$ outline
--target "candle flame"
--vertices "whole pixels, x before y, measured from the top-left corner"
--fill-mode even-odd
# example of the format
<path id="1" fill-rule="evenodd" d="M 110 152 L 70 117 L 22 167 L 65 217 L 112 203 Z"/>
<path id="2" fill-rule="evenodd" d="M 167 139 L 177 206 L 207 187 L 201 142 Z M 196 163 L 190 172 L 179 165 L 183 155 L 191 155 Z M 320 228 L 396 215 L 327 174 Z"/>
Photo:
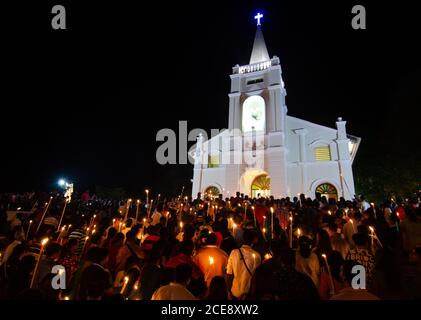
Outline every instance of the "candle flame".
<path id="1" fill-rule="evenodd" d="M 31 220 L 28 222 L 31 224 L 34 222 Z"/>
<path id="2" fill-rule="evenodd" d="M 214 258 L 210 256 L 209 257 L 209 264 L 212 265 L 214 264 Z"/>
<path id="3" fill-rule="evenodd" d="M 234 230 L 237 226 L 234 222 L 233 227 Z"/>
<path id="4" fill-rule="evenodd" d="M 266 228 L 263 228 L 262 232 L 263 230 L 263 233 L 266 233 Z"/>
<path id="5" fill-rule="evenodd" d="M 270 210 L 273 215 L 274 210 L 272 206 L 270 209 Z"/>
<path id="6" fill-rule="evenodd" d="M 330 216 L 332 214 L 330 210 L 329 209 L 328 213 Z"/>
<path id="7" fill-rule="evenodd" d="M 298 237 L 299 236 L 301 235 L 301 231 L 299 227 L 297 230 Z"/>
<path id="8" fill-rule="evenodd" d="M 374 228 L 371 226 L 369 226 L 370 231 L 373 232 L 374 232 Z"/>
<path id="9" fill-rule="evenodd" d="M 127 283 L 128 283 L 129 279 L 129 278 L 127 275 L 124 279 L 124 282 Z"/>
<path id="10" fill-rule="evenodd" d="M 266 255 L 265 253 L 265 260 L 267 260 L 271 258 L 271 255 L 267 253 Z"/>
<path id="11" fill-rule="evenodd" d="M 328 259 L 327 258 L 326 254 L 322 254 L 322 256 L 324 259 Z"/>
<path id="12" fill-rule="evenodd" d="M 49 240 L 48 238 L 44 238 L 41 243 L 42 247 L 43 245 L 44 247 Z"/>

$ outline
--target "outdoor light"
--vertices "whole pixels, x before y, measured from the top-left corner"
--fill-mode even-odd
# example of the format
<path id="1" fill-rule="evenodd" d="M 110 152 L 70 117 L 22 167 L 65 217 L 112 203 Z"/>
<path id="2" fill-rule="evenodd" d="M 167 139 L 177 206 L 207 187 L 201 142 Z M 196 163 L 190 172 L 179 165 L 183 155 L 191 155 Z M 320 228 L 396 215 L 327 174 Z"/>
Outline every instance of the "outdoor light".
<path id="1" fill-rule="evenodd" d="M 59 186 L 64 187 L 66 185 L 66 181 L 64 179 L 60 179 L 58 182 L 58 184 Z"/>

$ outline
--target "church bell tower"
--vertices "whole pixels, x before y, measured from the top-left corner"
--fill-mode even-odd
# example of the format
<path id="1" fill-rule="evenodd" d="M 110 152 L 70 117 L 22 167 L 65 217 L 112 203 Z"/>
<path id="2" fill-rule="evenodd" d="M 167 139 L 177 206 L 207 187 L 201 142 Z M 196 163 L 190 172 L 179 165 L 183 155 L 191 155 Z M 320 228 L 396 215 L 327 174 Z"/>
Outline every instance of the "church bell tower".
<path id="1" fill-rule="evenodd" d="M 240 188 L 243 193 L 251 195 L 251 185 L 256 177 L 260 175 L 266 175 L 270 180 L 270 190 L 266 195 L 271 194 L 277 196 L 287 194 L 287 178 L 285 136 L 285 120 L 287 109 L 285 102 L 286 91 L 282 77 L 282 71 L 279 58 L 276 56 L 270 57 L 265 42 L 261 24 L 262 14 L 258 13 L 254 18 L 258 21 L 249 64 L 241 66 L 237 65 L 233 67 L 231 76 L 231 89 L 229 95 L 229 119 L 228 128 L 232 130 L 237 129 L 241 130 L 243 141 L 243 152 L 260 152 L 262 159 L 259 166 L 242 165 L 239 172 L 228 173 L 234 175 L 240 174 Z"/>

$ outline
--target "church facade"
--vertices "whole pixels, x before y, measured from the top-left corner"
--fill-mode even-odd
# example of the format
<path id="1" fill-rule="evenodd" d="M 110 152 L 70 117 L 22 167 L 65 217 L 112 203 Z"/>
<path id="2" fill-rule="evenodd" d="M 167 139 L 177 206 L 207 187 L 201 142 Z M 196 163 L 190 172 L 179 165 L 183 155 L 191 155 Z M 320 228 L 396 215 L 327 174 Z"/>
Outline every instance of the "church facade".
<path id="1" fill-rule="evenodd" d="M 328 198 L 339 198 L 352 199 L 355 194 L 352 164 L 359 146 L 361 139 L 346 133 L 346 122 L 338 116 L 334 129 L 289 116 L 285 101 L 286 89 L 282 77 L 282 71 L 279 58 L 269 56 L 260 25 L 259 18 L 250 61 L 248 65 L 234 65 L 231 76 L 231 89 L 229 95 L 228 129 L 207 140 L 200 134 L 189 154 L 194 160 L 192 196 L 195 197 L 197 193 L 218 195 L 222 193 L 224 197 L 234 196 L 237 191 L 254 198 L 259 196 L 292 197 L 302 193 L 313 198 L 317 192 Z"/>

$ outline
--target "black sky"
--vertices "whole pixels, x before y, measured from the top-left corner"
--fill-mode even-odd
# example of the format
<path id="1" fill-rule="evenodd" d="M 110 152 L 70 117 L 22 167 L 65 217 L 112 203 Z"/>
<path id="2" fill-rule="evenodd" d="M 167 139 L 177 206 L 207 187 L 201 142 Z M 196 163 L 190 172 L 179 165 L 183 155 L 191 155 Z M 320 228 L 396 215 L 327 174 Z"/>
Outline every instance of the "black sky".
<path id="1" fill-rule="evenodd" d="M 383 1 L 172 1 L 165 2 L 117 1 L 61 2 L 67 9 L 67 31 L 51 30 L 51 9 L 55 2 L 2 5 L 3 39 L 3 80 L 2 91 L 0 191 L 15 191 L 51 188 L 59 176 L 70 178 L 80 188 L 92 188 L 96 185 L 122 187 L 133 193 L 140 192 L 146 186 L 162 192 L 191 186 L 192 166 L 159 166 L 155 160 L 155 152 L 159 144 L 154 137 L 160 128 L 177 128 L 179 120 L 188 120 L 189 128 L 226 128 L 228 120 L 229 75 L 234 64 L 248 64 L 255 30 L 253 16 L 258 10 L 264 13 L 263 30 L 269 53 L 280 57 L 287 94 L 287 104 L 290 115 L 332 127 L 337 117 L 341 116 L 348 121 L 348 132 L 363 138 L 357 161 L 359 166 L 368 158 L 378 157 L 380 162 L 385 152 L 414 148 L 420 137 L 418 125 L 421 103 L 421 51 L 418 44 L 421 25 L 418 12 L 410 0 L 391 5 Z M 367 10 L 367 30 L 356 31 L 351 28 L 351 7 L 356 4 L 364 4 Z"/>

